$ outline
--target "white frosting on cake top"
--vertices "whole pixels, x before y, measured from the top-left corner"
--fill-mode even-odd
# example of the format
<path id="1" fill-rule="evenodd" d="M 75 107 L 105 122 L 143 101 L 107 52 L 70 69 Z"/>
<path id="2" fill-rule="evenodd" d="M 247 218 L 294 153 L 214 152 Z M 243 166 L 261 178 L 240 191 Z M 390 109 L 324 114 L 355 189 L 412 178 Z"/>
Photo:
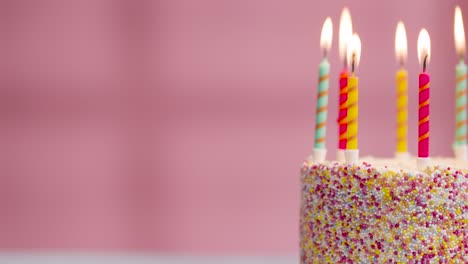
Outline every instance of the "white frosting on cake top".
<path id="1" fill-rule="evenodd" d="M 371 164 L 375 167 L 380 168 L 387 168 L 391 170 L 398 170 L 402 169 L 406 171 L 419 171 L 417 168 L 417 157 L 410 157 L 407 159 L 382 158 L 377 158 L 369 156 L 368 157 L 364 157 L 359 160 L 362 162 L 366 162 Z M 458 169 L 468 169 L 468 161 L 463 161 L 457 160 L 453 158 L 447 158 L 437 157 L 435 158 L 431 158 L 430 162 L 431 166 L 443 168 L 450 167 Z"/>

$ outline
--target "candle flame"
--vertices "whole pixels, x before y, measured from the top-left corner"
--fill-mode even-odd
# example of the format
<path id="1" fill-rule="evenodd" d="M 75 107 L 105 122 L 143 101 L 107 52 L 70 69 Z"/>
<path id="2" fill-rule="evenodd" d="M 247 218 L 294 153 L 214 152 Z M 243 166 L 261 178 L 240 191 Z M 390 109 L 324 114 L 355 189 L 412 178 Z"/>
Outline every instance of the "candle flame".
<path id="1" fill-rule="evenodd" d="M 407 56 L 407 37 L 405 27 L 402 21 L 399 21 L 397 25 L 395 37 L 395 52 L 397 60 L 398 61 L 402 63 L 402 64 L 406 62 Z"/>
<path id="2" fill-rule="evenodd" d="M 342 11 L 340 20 L 339 31 L 339 55 L 341 60 L 346 63 L 347 55 L 347 49 L 348 43 L 350 40 L 353 34 L 351 16 L 348 8 L 345 7 Z"/>
<path id="3" fill-rule="evenodd" d="M 463 21 L 462 14 L 461 10 L 459 6 L 456 6 L 455 10 L 454 23 L 454 32 L 455 46 L 457 53 L 461 56 L 459 57 L 464 57 L 465 53 L 465 35 Z"/>
<path id="4" fill-rule="evenodd" d="M 332 21 L 330 17 L 327 17 L 323 25 L 321 34 L 320 45 L 323 50 L 327 53 L 330 50 L 332 42 L 333 30 Z"/>
<path id="5" fill-rule="evenodd" d="M 351 68 L 355 69 L 359 65 L 361 53 L 361 41 L 357 33 L 354 33 L 349 43 L 347 51 L 347 56 L 348 64 Z"/>
<path id="6" fill-rule="evenodd" d="M 418 56 L 419 64 L 423 64 L 424 66 L 424 61 L 425 59 L 427 64 L 428 63 L 430 59 L 431 47 L 429 34 L 425 28 L 423 28 L 420 32 L 418 38 L 418 42 L 417 46 L 418 52 Z"/>

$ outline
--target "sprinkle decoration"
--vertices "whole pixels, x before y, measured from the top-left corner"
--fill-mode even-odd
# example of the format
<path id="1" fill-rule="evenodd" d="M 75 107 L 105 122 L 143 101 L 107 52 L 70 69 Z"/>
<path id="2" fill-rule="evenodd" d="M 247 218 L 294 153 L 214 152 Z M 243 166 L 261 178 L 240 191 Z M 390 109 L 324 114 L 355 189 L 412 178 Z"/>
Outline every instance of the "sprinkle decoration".
<path id="1" fill-rule="evenodd" d="M 339 114 L 338 118 L 339 132 L 339 144 L 338 148 L 345 151 L 347 144 L 347 107 L 348 91 L 347 87 L 348 83 L 348 72 L 345 70 L 343 70 L 340 75 L 339 86 L 340 86 L 339 105 Z"/>
<path id="2" fill-rule="evenodd" d="M 426 158 L 429 157 L 429 122 L 430 100 L 430 76 L 424 72 L 419 75 L 419 112 L 418 135 L 418 157 Z"/>
<path id="3" fill-rule="evenodd" d="M 301 175 L 302 189 L 300 227 L 301 237 L 300 247 L 301 263 L 458 263 L 468 263 L 468 171 L 436 166 L 426 168 L 425 172 L 401 170 L 397 171 L 386 168 L 378 168 L 366 163 L 350 165 L 336 163 L 316 164 L 306 161 L 302 168 Z"/>

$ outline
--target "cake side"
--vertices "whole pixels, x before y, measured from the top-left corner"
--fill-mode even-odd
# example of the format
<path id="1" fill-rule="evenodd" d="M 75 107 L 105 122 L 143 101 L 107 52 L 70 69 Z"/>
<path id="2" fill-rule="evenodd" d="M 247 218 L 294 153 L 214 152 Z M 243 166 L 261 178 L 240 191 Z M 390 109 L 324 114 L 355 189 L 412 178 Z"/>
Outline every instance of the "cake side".
<path id="1" fill-rule="evenodd" d="M 432 167 L 423 172 L 407 169 L 376 167 L 366 163 L 352 166 L 338 163 L 318 164 L 306 162 L 301 171 L 301 208 L 300 225 L 301 239 L 300 243 L 302 263 L 458 263 L 468 261 L 468 237 L 466 228 L 468 223 L 468 171 L 446 167 Z"/>

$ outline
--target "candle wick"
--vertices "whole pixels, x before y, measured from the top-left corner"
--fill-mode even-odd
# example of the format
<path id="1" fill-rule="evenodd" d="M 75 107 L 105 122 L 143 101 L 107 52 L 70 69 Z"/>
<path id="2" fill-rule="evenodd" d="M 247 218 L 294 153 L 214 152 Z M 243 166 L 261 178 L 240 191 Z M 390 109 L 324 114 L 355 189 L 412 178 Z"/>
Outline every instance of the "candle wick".
<path id="1" fill-rule="evenodd" d="M 428 56 L 427 55 L 424 57 L 423 64 L 423 72 L 427 71 L 426 70 L 426 68 L 427 60 Z"/>
<path id="2" fill-rule="evenodd" d="M 327 58 L 327 50 L 325 47 L 323 50 L 323 57 L 326 58 Z"/>
<path id="3" fill-rule="evenodd" d="M 352 59 L 351 68 L 351 72 L 354 73 L 355 69 L 355 55 L 353 52 Z"/>

